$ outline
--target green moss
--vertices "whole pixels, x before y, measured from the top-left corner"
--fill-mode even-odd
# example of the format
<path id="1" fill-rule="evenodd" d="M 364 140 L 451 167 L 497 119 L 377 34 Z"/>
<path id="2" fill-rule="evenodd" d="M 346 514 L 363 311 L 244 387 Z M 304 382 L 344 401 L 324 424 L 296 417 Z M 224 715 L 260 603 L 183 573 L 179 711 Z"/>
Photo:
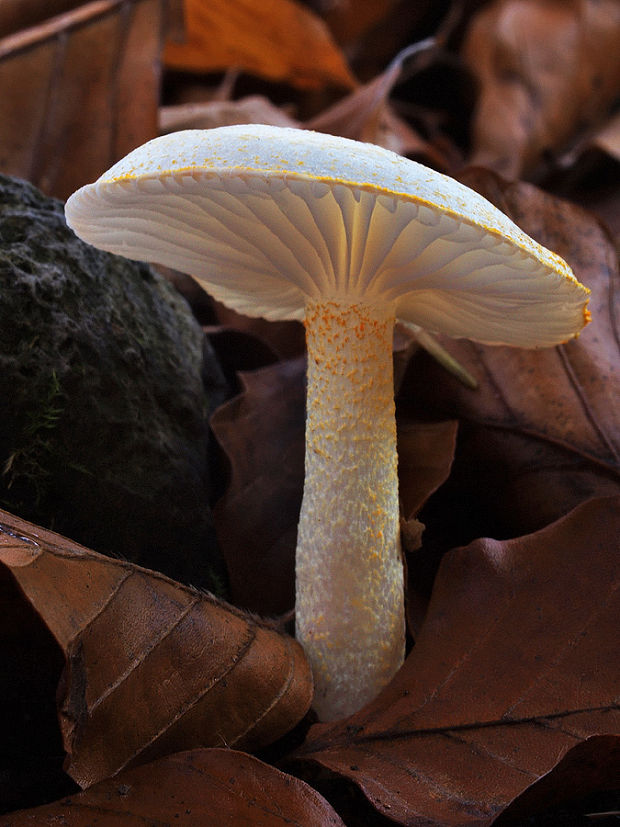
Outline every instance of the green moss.
<path id="1" fill-rule="evenodd" d="M 47 385 L 46 393 L 38 400 L 39 404 L 29 409 L 26 413 L 23 427 L 14 449 L 4 464 L 3 474 L 6 478 L 6 485 L 9 490 L 18 480 L 28 486 L 34 494 L 35 503 L 39 504 L 46 494 L 52 474 L 50 470 L 59 458 L 57 444 L 51 437 L 64 410 L 64 399 L 56 371 L 52 370 Z"/>
<path id="2" fill-rule="evenodd" d="M 213 589 L 214 573 L 226 574 L 218 549 L 209 503 L 211 494 L 208 414 L 216 399 L 214 382 L 206 389 L 202 376 L 219 377 L 219 366 L 187 304 L 162 276 L 143 265 L 110 255 L 82 243 L 66 226 L 62 203 L 47 198 L 29 184 L 0 175 L 0 371 L 6 391 L 0 394 L 0 505 L 40 525 L 48 526 L 98 551 L 121 556 L 197 586 Z"/>

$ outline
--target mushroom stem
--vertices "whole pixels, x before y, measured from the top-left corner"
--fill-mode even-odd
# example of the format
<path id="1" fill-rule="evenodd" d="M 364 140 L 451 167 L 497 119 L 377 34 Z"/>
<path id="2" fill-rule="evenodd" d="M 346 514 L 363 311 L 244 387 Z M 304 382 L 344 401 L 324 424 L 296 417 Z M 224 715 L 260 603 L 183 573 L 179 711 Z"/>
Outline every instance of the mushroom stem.
<path id="1" fill-rule="evenodd" d="M 395 309 L 394 304 L 332 300 L 307 303 L 305 319 L 308 355 L 305 485 L 299 524 L 296 563 L 296 633 L 312 665 L 315 683 L 315 710 L 322 721 L 348 716 L 374 698 L 399 669 L 404 657 L 404 580 L 399 538 L 399 513 L 392 349 Z"/>

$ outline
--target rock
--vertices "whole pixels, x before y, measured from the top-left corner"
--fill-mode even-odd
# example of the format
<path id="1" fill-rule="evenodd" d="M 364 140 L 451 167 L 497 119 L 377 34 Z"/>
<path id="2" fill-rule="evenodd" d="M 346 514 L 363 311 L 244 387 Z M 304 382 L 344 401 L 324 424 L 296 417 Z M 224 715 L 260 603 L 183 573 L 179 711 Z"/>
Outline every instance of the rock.
<path id="1" fill-rule="evenodd" d="M 209 501 L 208 434 L 207 417 L 219 392 L 219 366 L 186 302 L 165 279 L 149 267 L 98 251 L 80 241 L 65 225 L 63 203 L 46 197 L 26 182 L 0 175 L 0 449 L 0 506 L 62 533 L 98 551 L 121 556 L 194 585 L 218 591 L 224 571 L 216 546 Z"/>

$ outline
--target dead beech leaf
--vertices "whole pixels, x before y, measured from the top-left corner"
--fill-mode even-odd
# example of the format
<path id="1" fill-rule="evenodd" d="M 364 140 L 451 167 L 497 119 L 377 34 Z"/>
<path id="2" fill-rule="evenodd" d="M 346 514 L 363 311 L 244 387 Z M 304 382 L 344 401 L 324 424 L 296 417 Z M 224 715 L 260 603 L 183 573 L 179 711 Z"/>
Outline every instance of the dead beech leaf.
<path id="1" fill-rule="evenodd" d="M 433 50 L 437 44 L 432 39 L 402 50 L 390 63 L 384 71 L 367 83 L 356 89 L 309 121 L 304 124 L 305 128 L 379 145 L 403 155 L 422 157 L 429 163 L 441 169 L 447 168 L 448 161 L 437 148 L 427 141 L 394 112 L 390 106 L 389 99 L 392 89 L 401 77 L 405 63 Z"/>
<path id="2" fill-rule="evenodd" d="M 618 112 L 603 128 L 599 130 L 592 140 L 593 145 L 599 148 L 608 154 L 617 161 L 620 161 L 620 112 Z"/>
<path id="3" fill-rule="evenodd" d="M 355 715 L 334 724 L 314 724 L 294 758 L 317 763 L 357 784 L 379 812 L 401 824 L 488 826 L 512 801 L 552 769 L 574 747 L 594 735 L 620 735 L 616 656 L 620 603 L 617 543 L 620 532 L 620 497 L 591 500 L 540 532 L 508 541 L 478 540 L 443 557 L 422 632 L 400 672 L 378 698 Z"/>
<path id="4" fill-rule="evenodd" d="M 305 331 L 302 322 L 288 320 L 278 321 L 271 321 L 258 317 L 247 317 L 214 300 L 212 305 L 219 324 L 223 327 L 237 330 L 264 343 L 281 359 L 292 359 L 305 353 Z M 249 369 L 249 365 L 246 369 L 240 366 L 240 370 Z"/>
<path id="5" fill-rule="evenodd" d="M 157 0 L 103 0 L 91 3 L 71 4 L 58 0 L 58 4 L 41 2 L 39 10 L 31 4 L 19 21 L 37 20 L 37 24 L 11 33 L 0 40 L 0 90 L 2 97 L 2 116 L 0 120 L 0 168 L 4 173 L 27 179 L 50 195 L 64 198 L 87 181 L 96 179 L 109 166 L 136 146 L 156 136 L 159 83 L 158 61 L 163 4 Z M 41 19 L 44 6 L 49 19 Z M 65 10 L 70 5 L 78 5 L 76 9 Z"/>
<path id="6" fill-rule="evenodd" d="M 219 745 L 254 748 L 267 744 L 284 734 L 304 715 L 311 702 L 312 686 L 309 668 L 298 643 L 209 596 L 180 585 L 159 574 L 122 561 L 110 559 L 4 512 L 0 512 L 0 558 L 63 649 L 68 663 L 59 702 L 61 727 L 68 758 L 67 772 L 82 786 L 88 786 L 123 769 L 183 749 Z"/>
<path id="7" fill-rule="evenodd" d="M 214 518 L 220 546 L 227 565 L 232 599 L 235 604 L 267 615 L 284 613 L 294 606 L 294 562 L 298 519 L 303 489 L 304 469 L 305 389 L 305 358 L 283 361 L 256 371 L 241 374 L 242 393 L 218 409 L 210 419 L 213 433 L 226 453 L 231 466 L 230 481 L 227 492 L 214 508 Z"/>
<path id="8" fill-rule="evenodd" d="M 7 827 L 23 827 L 27 825 L 61 823 L 70 827 L 91 827 L 95 824 L 116 825 L 172 824 L 193 827 L 200 825 L 252 825 L 256 827 L 279 827 L 283 825 L 327 825 L 342 826 L 343 822 L 329 804 L 313 789 L 304 782 L 282 772 L 250 755 L 230 749 L 198 749 L 164 757 L 147 765 L 124 771 L 114 778 L 101 781 L 85 791 L 51 804 L 10 814 L 7 821 L 0 820 Z"/>
<path id="9" fill-rule="evenodd" d="M 593 133 L 589 134 L 580 142 L 559 159 L 559 166 L 564 170 L 570 171 L 583 157 L 595 150 L 607 155 L 616 162 L 620 162 L 620 112 L 616 112 L 606 123 Z M 614 186 L 614 195 L 618 187 Z M 617 184 L 614 179 L 613 184 Z"/>
<path id="10" fill-rule="evenodd" d="M 237 124 L 256 123 L 295 128 L 299 126 L 299 122 L 288 116 L 281 108 L 274 105 L 265 97 L 258 95 L 252 95 L 236 100 L 215 100 L 202 103 L 188 103 L 161 107 L 159 111 L 159 129 L 161 134 L 187 129 L 205 129 Z"/>
<path id="11" fill-rule="evenodd" d="M 406 610 L 408 628 L 415 638 L 418 634 L 427 606 L 427 598 L 421 594 L 429 577 L 428 565 L 434 562 L 425 552 L 423 535 L 425 526 L 417 517 L 429 498 L 449 477 L 454 456 L 458 424 L 454 421 L 422 422 L 410 418 L 397 402 L 397 425 L 399 493 L 401 516 L 401 542 L 403 551 L 408 555 L 407 576 L 408 580 Z M 415 554 L 420 548 L 424 549 L 421 554 Z"/>
<path id="12" fill-rule="evenodd" d="M 462 48 L 463 58 L 480 84 L 480 94 L 472 124 L 472 152 L 470 163 L 491 168 L 509 178 L 530 177 L 547 156 L 561 154 L 569 141 L 579 138 L 584 131 L 598 126 L 611 109 L 620 87 L 620 62 L 610 57 L 620 51 L 620 7 L 616 0 L 497 0 L 479 11 L 471 23 Z"/>
<path id="13" fill-rule="evenodd" d="M 614 240 L 620 239 L 620 201 L 618 184 L 620 159 L 620 110 L 596 130 L 587 133 L 556 161 L 556 168 L 545 180 L 545 187 L 560 196 L 584 207 L 595 214 L 606 226 Z"/>
<path id="14" fill-rule="evenodd" d="M 427 500 L 448 478 L 454 453 L 458 423 L 454 421 L 436 422 L 427 423 L 413 420 L 405 415 L 399 415 L 397 419 L 399 492 L 401 507 L 405 520 L 418 514 Z"/>
<path id="15" fill-rule="evenodd" d="M 593 791 L 618 789 L 618 767 L 620 767 L 620 736 L 599 735 L 587 738 L 570 749 L 553 769 L 519 795 L 504 812 L 496 824 L 514 825 L 520 819 L 526 819 L 532 813 L 541 813 L 551 810 L 565 808 L 567 803 L 587 796 Z M 596 823 L 595 816 L 591 819 Z"/>
<path id="16" fill-rule="evenodd" d="M 5 0 L 0 6 L 0 38 L 23 29 L 32 27 L 51 17 L 65 13 L 80 4 L 81 0 Z"/>
<path id="17" fill-rule="evenodd" d="M 435 501 L 438 521 L 445 529 L 451 520 L 456 522 L 447 543 L 457 544 L 482 535 L 509 537 L 544 527 L 589 497 L 617 494 L 620 478 L 620 346 L 618 338 L 618 263 L 614 248 L 595 217 L 526 183 L 509 184 L 487 170 L 471 169 L 459 178 L 491 201 L 542 244 L 560 254 L 571 265 L 578 279 L 592 290 L 590 302 L 592 321 L 577 339 L 552 349 L 534 350 L 484 346 L 465 341 L 450 341 L 451 352 L 479 381 L 478 391 L 471 391 L 441 371 L 425 357 L 414 357 L 400 394 L 408 399 L 416 416 L 460 419 L 459 442 L 452 476 Z M 432 531 L 430 516 L 426 513 L 428 532 Z"/>
<path id="18" fill-rule="evenodd" d="M 338 2 L 324 5 L 326 20 L 337 41 L 350 47 L 359 47 L 359 40 L 383 21 L 388 19 L 394 12 L 394 7 L 397 6 L 398 0 L 358 0 L 354 3 L 346 2 Z"/>
<path id="19" fill-rule="evenodd" d="M 293 0 L 265 0 L 259 4 L 249 0 L 184 0 L 185 40 L 181 43 L 168 39 L 164 51 L 164 61 L 168 68 L 196 72 L 209 72 L 237 68 L 276 81 L 284 81 L 303 88 L 319 88 L 327 84 L 335 85 L 346 89 L 355 86 L 355 80 L 343 56 L 322 20 L 308 9 Z"/>

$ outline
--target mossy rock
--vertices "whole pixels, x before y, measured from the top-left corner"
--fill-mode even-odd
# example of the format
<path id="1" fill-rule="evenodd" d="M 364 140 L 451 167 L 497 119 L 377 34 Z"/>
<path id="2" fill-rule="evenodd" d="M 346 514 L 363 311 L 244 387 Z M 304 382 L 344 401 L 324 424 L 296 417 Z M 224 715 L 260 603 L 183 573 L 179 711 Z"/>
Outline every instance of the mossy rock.
<path id="1" fill-rule="evenodd" d="M 219 585 L 224 571 L 216 548 L 210 507 L 208 414 L 221 393 L 218 364 L 184 298 L 161 276 L 147 266 L 104 253 L 84 244 L 65 225 L 63 203 L 49 198 L 24 181 L 0 175 L 0 376 L 0 506 L 69 536 L 101 552 L 121 556 L 211 590 Z"/>

